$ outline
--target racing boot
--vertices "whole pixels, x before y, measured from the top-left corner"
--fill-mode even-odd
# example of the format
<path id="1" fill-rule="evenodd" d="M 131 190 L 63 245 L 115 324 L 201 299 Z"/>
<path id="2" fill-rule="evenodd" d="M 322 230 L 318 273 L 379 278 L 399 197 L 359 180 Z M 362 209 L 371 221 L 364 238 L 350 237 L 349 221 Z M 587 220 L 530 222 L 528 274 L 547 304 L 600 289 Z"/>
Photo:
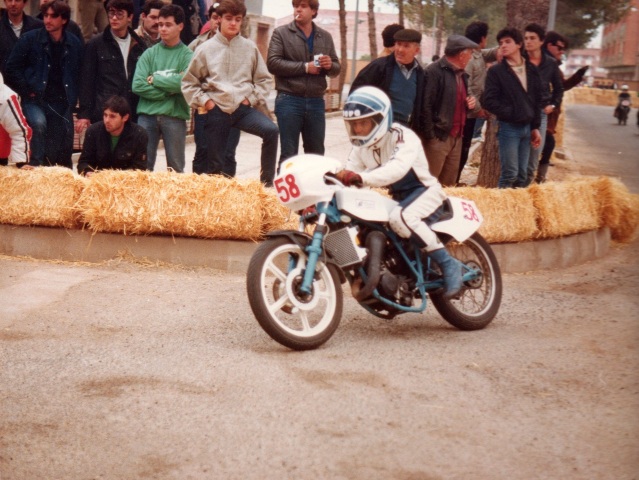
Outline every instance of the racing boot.
<path id="1" fill-rule="evenodd" d="M 546 181 L 546 177 L 550 164 L 540 164 L 538 167 L 537 176 L 536 174 L 535 182 L 538 184 L 545 183 Z"/>
<path id="2" fill-rule="evenodd" d="M 448 300 L 458 294 L 462 287 L 462 263 L 450 255 L 445 248 L 441 248 L 428 253 L 431 259 L 435 261 L 439 266 L 442 272 L 444 280 L 444 284 L 443 297 Z"/>

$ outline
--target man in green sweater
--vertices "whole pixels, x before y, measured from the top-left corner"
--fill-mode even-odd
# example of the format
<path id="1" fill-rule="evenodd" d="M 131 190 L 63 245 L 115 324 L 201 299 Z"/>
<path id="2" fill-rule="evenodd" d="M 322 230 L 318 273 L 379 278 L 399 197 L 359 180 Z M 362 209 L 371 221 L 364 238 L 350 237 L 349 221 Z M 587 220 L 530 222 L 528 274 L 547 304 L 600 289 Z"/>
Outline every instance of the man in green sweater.
<path id="1" fill-rule="evenodd" d="M 193 53 L 180 39 L 180 33 L 184 26 L 184 12 L 180 6 L 169 4 L 161 8 L 159 15 L 159 30 L 161 42 L 146 50 L 138 60 L 132 86 L 133 92 L 140 97 L 137 109 L 139 125 L 147 131 L 149 139 L 147 148 L 148 170 L 153 171 L 160 137 L 164 140 L 168 167 L 177 172 L 183 173 L 185 165 L 185 142 L 187 129 L 186 121 L 190 119 L 190 109 L 181 92 L 181 84 L 182 78 L 188 67 Z"/>

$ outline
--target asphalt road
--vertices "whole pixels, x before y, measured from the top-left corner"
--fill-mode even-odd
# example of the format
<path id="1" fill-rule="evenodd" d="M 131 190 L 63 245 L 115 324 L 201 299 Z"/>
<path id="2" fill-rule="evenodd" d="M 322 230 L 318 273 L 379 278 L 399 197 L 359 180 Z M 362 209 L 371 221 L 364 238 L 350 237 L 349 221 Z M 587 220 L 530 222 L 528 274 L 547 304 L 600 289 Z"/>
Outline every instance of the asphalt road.
<path id="1" fill-rule="evenodd" d="M 570 105 L 565 113 L 567 117 L 566 141 L 570 152 L 579 169 L 584 173 L 591 174 L 604 174 L 620 178 L 632 193 L 639 193 L 639 129 L 637 125 L 637 110 L 632 108 L 627 126 L 619 126 L 613 115 L 614 107 L 585 105 Z"/>
<path id="2" fill-rule="evenodd" d="M 347 479 L 636 479 L 639 467 L 639 242 L 613 250 L 605 258 L 569 269 L 504 276 L 504 299 L 499 315 L 486 330 L 462 333 L 447 325 L 432 308 L 422 315 L 407 315 L 390 322 L 372 318 L 346 294 L 343 321 L 333 338 L 319 350 L 301 353 L 286 351 L 261 331 L 247 304 L 244 277 L 205 269 L 181 269 L 116 261 L 101 265 L 66 264 L 0 257 L 0 479 L 257 479 L 308 478 Z M 585 135 L 583 142 L 593 142 L 606 135 Z M 601 156 L 601 169 L 609 168 L 608 156 Z M 584 168 L 598 168 L 580 156 Z"/>

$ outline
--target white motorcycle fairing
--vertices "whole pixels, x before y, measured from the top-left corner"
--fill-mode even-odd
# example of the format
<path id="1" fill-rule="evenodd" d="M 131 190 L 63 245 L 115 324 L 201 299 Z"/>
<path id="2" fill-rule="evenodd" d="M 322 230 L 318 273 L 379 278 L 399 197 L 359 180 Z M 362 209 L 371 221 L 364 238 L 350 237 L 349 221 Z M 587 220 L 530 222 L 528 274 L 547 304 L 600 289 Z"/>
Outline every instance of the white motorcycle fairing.
<path id="1" fill-rule="evenodd" d="M 281 165 L 280 170 L 273 182 L 280 202 L 293 211 L 301 210 L 321 202 L 328 202 L 335 196 L 337 206 L 341 213 L 369 222 L 388 223 L 390 213 L 399 203 L 373 190 L 349 188 L 334 184 L 327 184 L 323 176 L 328 173 L 336 173 L 344 167 L 338 159 L 310 154 L 303 154 L 289 158 Z M 452 215 L 448 215 L 442 220 L 429 225 L 432 230 L 449 235 L 459 242 L 463 242 L 478 230 L 484 219 L 474 201 L 451 196 L 446 199 L 450 206 Z"/>
<path id="2" fill-rule="evenodd" d="M 446 201 L 448 202 L 452 210 L 452 215 L 447 217 L 443 220 L 431 224 L 430 227 L 433 231 L 450 235 L 459 242 L 464 242 L 478 230 L 483 221 L 483 217 L 476 205 L 474 201 L 452 196 L 448 196 Z"/>
<path id="3" fill-rule="evenodd" d="M 335 193 L 336 203 L 339 210 L 344 213 L 363 220 L 374 222 L 388 222 L 390 213 L 399 203 L 372 190 L 366 189 L 343 188 Z"/>

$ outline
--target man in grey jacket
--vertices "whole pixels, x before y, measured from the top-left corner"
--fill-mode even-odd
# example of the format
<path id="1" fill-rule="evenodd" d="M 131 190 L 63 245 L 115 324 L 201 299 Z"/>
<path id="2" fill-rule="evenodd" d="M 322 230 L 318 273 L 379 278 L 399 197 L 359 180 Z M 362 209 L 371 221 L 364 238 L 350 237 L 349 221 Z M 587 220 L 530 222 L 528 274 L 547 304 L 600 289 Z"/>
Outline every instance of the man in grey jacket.
<path id="1" fill-rule="evenodd" d="M 214 37 L 197 48 L 182 81 L 182 92 L 186 100 L 192 107 L 206 110 L 207 114 L 205 133 L 208 140 L 207 149 L 207 163 L 205 173 L 224 174 L 224 149 L 220 145 L 226 145 L 231 128 L 234 127 L 262 138 L 260 180 L 269 187 L 273 185 L 277 158 L 278 128 L 267 116 L 254 107 L 262 105 L 268 94 L 271 78 L 260 53 L 254 42 L 240 35 L 241 24 L 246 14 L 246 7 L 242 0 L 221 0 L 217 12 L 221 18 L 219 30 Z"/>
<path id="2" fill-rule="evenodd" d="M 299 138 L 301 133 L 305 153 L 324 154 L 325 124 L 325 108 L 323 96 L 327 88 L 326 76 L 335 77 L 340 73 L 340 66 L 331 35 L 312 21 L 318 14 L 319 0 L 293 0 L 295 18 L 293 22 L 275 29 L 270 42 L 267 59 L 267 68 L 275 77 L 278 94 L 275 103 L 275 112 L 280 130 L 280 164 L 288 158 L 297 154 L 299 149 Z"/>

